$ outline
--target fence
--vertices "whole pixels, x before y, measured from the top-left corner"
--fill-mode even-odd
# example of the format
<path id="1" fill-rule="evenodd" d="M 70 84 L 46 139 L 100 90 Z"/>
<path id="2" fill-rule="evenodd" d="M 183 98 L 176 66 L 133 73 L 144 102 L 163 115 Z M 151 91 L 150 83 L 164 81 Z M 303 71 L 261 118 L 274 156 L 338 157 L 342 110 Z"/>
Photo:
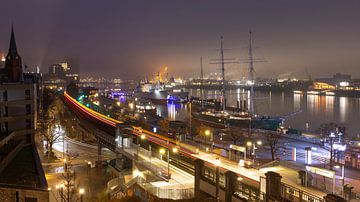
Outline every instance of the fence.
<path id="1" fill-rule="evenodd" d="M 168 189 L 161 187 L 157 187 L 151 184 L 144 179 L 140 177 L 138 177 L 138 179 L 137 184 L 142 188 L 151 194 L 158 197 L 158 198 L 167 199 L 179 200 L 182 199 L 189 199 L 194 198 L 194 188 L 181 188 L 173 189 L 175 188 Z"/>
<path id="2" fill-rule="evenodd" d="M 296 188 L 284 183 L 282 183 L 281 188 L 281 194 L 282 198 L 284 198 L 294 202 L 324 202 L 324 199 L 318 196 L 313 195 L 309 193 Z"/>

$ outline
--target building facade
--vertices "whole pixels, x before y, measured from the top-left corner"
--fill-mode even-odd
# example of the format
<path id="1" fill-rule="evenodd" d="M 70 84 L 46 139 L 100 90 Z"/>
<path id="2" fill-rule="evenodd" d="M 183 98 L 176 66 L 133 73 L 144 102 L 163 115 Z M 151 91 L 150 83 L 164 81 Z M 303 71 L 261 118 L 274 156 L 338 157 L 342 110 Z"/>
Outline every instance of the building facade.
<path id="1" fill-rule="evenodd" d="M 49 193 L 47 189 L 47 184 L 38 153 L 36 149 L 34 139 L 36 127 L 38 87 L 38 79 L 31 79 L 32 75 L 26 75 L 26 80 L 22 71 L 22 63 L 21 58 L 17 51 L 14 33 L 12 29 L 8 55 L 6 56 L 5 67 L 0 70 L 0 201 L 27 201 L 31 202 L 40 201 L 49 201 Z"/>

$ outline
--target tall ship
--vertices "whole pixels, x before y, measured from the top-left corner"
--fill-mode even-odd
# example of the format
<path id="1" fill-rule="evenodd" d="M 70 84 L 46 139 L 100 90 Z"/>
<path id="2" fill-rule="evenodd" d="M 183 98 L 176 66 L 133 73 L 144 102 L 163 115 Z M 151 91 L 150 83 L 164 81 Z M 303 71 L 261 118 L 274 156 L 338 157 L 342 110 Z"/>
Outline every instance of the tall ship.
<path id="1" fill-rule="evenodd" d="M 172 76 L 169 80 L 163 78 L 164 73 L 159 73 L 158 73 L 156 78 L 154 81 L 150 81 L 146 79 L 139 82 L 135 90 L 134 91 L 134 96 L 143 99 L 151 100 L 154 103 L 168 103 L 166 102 L 181 103 L 188 102 L 189 94 L 190 93 L 186 92 L 182 89 L 180 89 L 174 88 L 175 80 Z"/>
<path id="2" fill-rule="evenodd" d="M 248 58 L 249 68 L 248 85 L 250 85 L 250 94 L 249 103 L 248 107 L 245 101 L 243 107 L 234 109 L 226 107 L 225 70 L 225 64 L 230 63 L 229 60 L 224 58 L 223 39 L 221 36 L 220 58 L 218 63 L 214 64 L 221 64 L 222 82 L 222 87 L 220 101 L 213 101 L 214 103 L 208 101 L 203 99 L 203 94 L 202 81 L 201 84 L 201 99 L 199 103 L 197 100 L 198 106 L 201 105 L 197 110 L 191 113 L 193 119 L 203 124 L 218 128 L 234 127 L 243 128 L 247 128 L 269 130 L 277 130 L 283 122 L 283 118 L 279 117 L 274 117 L 258 115 L 254 114 L 254 97 L 253 99 L 255 82 L 254 77 L 254 70 L 253 63 L 254 63 L 252 51 L 252 34 L 250 31 L 249 48 L 249 60 Z M 201 81 L 203 80 L 202 69 L 202 59 L 201 62 Z M 204 103 L 211 106 L 215 106 L 212 108 L 204 107 Z"/>

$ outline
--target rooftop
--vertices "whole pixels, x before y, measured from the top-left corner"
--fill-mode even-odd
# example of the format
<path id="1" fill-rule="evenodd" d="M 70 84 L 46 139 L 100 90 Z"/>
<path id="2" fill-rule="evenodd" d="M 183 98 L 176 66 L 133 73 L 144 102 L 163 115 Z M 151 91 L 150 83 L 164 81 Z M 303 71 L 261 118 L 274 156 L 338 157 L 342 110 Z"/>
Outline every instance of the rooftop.
<path id="1" fill-rule="evenodd" d="M 42 175 L 41 165 L 36 165 L 39 164 L 39 159 L 36 159 L 36 155 L 37 155 L 31 145 L 22 148 L 16 156 L 4 170 L 0 175 L 0 186 L 7 185 L 15 186 L 20 187 L 33 188 L 46 189 L 47 187 L 46 181 L 43 173 Z"/>

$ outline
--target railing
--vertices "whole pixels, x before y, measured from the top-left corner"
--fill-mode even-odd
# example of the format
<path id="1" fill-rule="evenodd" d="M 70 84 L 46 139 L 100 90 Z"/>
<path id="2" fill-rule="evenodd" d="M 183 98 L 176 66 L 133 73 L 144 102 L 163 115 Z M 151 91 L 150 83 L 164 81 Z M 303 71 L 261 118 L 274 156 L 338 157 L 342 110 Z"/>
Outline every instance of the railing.
<path id="1" fill-rule="evenodd" d="M 281 188 L 281 197 L 295 202 L 324 202 L 324 199 L 320 197 L 301 190 L 284 183 L 282 183 Z"/>
<path id="2" fill-rule="evenodd" d="M 122 186 L 124 183 L 124 181 L 122 177 L 118 177 L 113 179 L 109 181 L 108 180 L 107 187 L 107 193 L 111 194 L 110 195 L 114 194 L 119 191 L 120 191 Z"/>
<path id="3" fill-rule="evenodd" d="M 151 194 L 158 197 L 158 198 L 167 199 L 179 200 L 182 199 L 189 199 L 194 198 L 194 188 L 181 188 L 173 189 L 175 188 L 168 189 L 161 187 L 157 187 L 147 182 L 142 178 L 138 177 L 138 179 L 137 184 L 142 188 Z"/>

